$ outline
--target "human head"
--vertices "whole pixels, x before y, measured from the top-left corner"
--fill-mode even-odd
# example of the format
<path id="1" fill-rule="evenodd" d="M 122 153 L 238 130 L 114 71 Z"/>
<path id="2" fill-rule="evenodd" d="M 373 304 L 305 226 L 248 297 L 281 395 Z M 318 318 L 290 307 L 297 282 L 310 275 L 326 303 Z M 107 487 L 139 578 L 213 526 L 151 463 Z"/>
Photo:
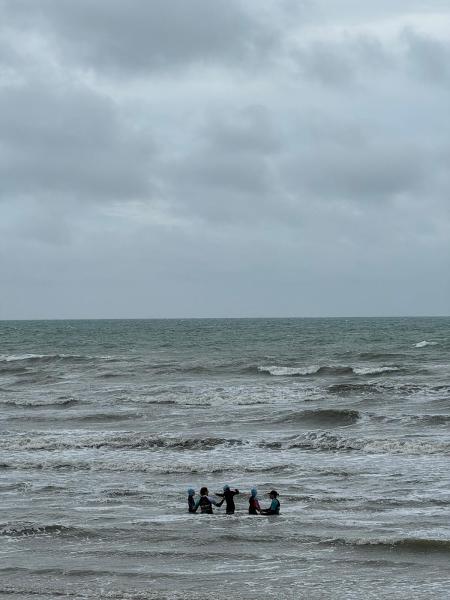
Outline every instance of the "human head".
<path id="1" fill-rule="evenodd" d="M 195 490 L 193 488 L 189 488 L 188 491 L 188 495 L 190 496 L 194 496 L 195 494 Z"/>
<path id="2" fill-rule="evenodd" d="M 273 499 L 278 497 L 279 494 L 278 493 L 276 490 L 271 490 L 269 494 L 269 497 Z"/>
<path id="3" fill-rule="evenodd" d="M 257 490 L 256 488 L 252 488 L 251 491 L 251 495 L 252 497 L 256 497 L 257 495 Z"/>
<path id="4" fill-rule="evenodd" d="M 227 484 L 226 483 L 223 487 L 223 490 L 224 492 L 230 490 L 230 486 Z"/>
<path id="5" fill-rule="evenodd" d="M 208 495 L 208 488 L 206 487 L 202 487 L 200 490 L 200 494 L 201 496 L 205 496 Z"/>

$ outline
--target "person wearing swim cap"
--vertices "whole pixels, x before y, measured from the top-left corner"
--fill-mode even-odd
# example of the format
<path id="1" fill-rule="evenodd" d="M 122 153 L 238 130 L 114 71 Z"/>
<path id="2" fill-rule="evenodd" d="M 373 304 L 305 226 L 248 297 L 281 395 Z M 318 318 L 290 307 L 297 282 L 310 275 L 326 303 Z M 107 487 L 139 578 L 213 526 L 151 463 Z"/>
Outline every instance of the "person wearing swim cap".
<path id="1" fill-rule="evenodd" d="M 195 491 L 193 488 L 189 488 L 188 491 L 188 509 L 189 513 L 194 513 L 196 512 L 195 505 L 195 500 L 194 495 L 195 497 Z"/>
<path id="2" fill-rule="evenodd" d="M 258 514 L 261 510 L 257 496 L 257 491 L 256 487 L 251 489 L 251 494 L 249 498 L 249 514 L 254 515 Z"/>
<path id="3" fill-rule="evenodd" d="M 275 490 L 271 490 L 269 494 L 269 496 L 271 499 L 271 504 L 269 508 L 261 510 L 260 513 L 262 515 L 279 515 L 280 513 L 280 503 L 278 499 L 278 492 Z"/>
<path id="4" fill-rule="evenodd" d="M 217 493 L 216 495 L 223 498 L 220 504 L 221 505 L 225 500 L 226 504 L 226 514 L 234 514 L 235 508 L 234 496 L 240 493 L 238 489 L 231 490 L 229 485 L 223 485 L 223 493 Z"/>

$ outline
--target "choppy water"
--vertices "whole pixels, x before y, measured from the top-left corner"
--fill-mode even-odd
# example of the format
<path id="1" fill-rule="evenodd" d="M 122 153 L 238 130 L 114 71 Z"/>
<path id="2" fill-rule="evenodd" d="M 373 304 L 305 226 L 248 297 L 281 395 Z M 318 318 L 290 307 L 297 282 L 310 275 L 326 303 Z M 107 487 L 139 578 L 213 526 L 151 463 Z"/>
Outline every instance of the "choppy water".
<path id="1" fill-rule="evenodd" d="M 448 598 L 450 586 L 450 318 L 415 319 L 343 319 L 0 322 L 0 597 L 39 598 L 229 598 Z M 186 510 L 186 487 L 205 485 L 218 492 L 225 482 L 246 492 L 237 499 L 237 515 L 189 515 Z M 262 504 L 269 504 L 264 494 L 274 486 L 280 491 L 281 517 L 252 517 L 246 514 L 248 490 L 256 484 Z"/>

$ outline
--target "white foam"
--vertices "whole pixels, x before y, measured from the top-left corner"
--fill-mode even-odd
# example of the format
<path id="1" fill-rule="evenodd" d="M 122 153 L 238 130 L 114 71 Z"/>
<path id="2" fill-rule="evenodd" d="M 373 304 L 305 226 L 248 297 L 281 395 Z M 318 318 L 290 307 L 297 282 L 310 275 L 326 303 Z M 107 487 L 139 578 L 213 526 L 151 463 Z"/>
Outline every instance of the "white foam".
<path id="1" fill-rule="evenodd" d="M 379 367 L 354 367 L 353 372 L 358 375 L 368 375 L 399 371 L 399 367 L 387 366 L 381 366 Z"/>
<path id="2" fill-rule="evenodd" d="M 20 355 L 0 355 L 0 361 L 5 362 L 11 362 L 27 360 L 34 359 L 40 359 L 45 358 L 49 355 L 33 354 L 22 354 Z"/>
<path id="3" fill-rule="evenodd" d="M 0 355 L 0 362 L 11 362 L 32 360 L 49 359 L 91 359 L 112 360 L 116 360 L 116 357 L 108 355 L 102 356 L 79 355 L 73 354 L 66 354 L 62 353 L 54 354 L 42 354 L 26 353 L 28 354 L 10 355 L 6 355 L 4 354 Z"/>
<path id="4" fill-rule="evenodd" d="M 310 375 L 318 372 L 320 367 L 315 365 L 301 368 L 297 367 L 289 367 L 279 366 L 273 365 L 275 366 L 259 366 L 258 371 L 262 372 L 266 372 L 273 376 L 283 376 L 306 375 Z"/>
<path id="5" fill-rule="evenodd" d="M 437 345 L 437 342 L 435 342 L 423 340 L 423 341 L 416 343 L 415 346 L 416 348 L 420 348 L 428 346 L 432 346 Z"/>

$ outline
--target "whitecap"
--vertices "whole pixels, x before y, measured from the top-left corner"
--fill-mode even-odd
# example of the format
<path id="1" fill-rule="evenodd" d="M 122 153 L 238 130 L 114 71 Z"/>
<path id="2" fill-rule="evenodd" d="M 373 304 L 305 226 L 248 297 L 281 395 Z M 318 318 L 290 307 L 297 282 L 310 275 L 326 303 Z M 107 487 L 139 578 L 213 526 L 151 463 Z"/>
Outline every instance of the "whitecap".
<path id="1" fill-rule="evenodd" d="M 381 366 L 379 367 L 354 367 L 353 372 L 358 375 L 374 375 L 378 374 L 398 371 L 400 367 L 390 366 Z"/>
<path id="2" fill-rule="evenodd" d="M 259 372 L 264 372 L 268 373 L 273 376 L 286 376 L 305 375 L 309 375 L 317 373 L 319 369 L 319 366 L 311 366 L 302 368 L 296 367 L 290 367 L 278 366 L 275 365 L 271 366 L 259 366 L 258 369 Z"/>
<path id="3" fill-rule="evenodd" d="M 416 343 L 415 346 L 416 348 L 420 348 L 428 346 L 432 346 L 437 345 L 437 342 L 435 342 L 423 340 L 423 341 Z"/>

